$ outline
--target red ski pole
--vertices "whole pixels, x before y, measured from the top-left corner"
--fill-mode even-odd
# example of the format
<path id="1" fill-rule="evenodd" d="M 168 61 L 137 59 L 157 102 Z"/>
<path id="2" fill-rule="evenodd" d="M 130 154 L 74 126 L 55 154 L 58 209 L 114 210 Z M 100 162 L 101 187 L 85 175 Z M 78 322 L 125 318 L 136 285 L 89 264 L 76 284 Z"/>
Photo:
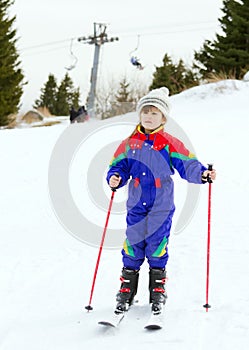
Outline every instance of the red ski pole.
<path id="1" fill-rule="evenodd" d="M 115 192 L 117 190 L 114 188 L 112 188 L 112 193 L 110 201 L 107 215 L 104 230 L 102 236 L 101 242 L 100 244 L 99 251 L 98 255 L 95 269 L 93 279 L 89 302 L 88 306 L 84 307 L 89 311 L 94 309 L 93 308 L 91 305 L 93 295 L 95 284 L 97 274 L 100 260 L 101 255 L 103 247 L 107 229 L 112 206 Z"/>
<path id="2" fill-rule="evenodd" d="M 208 309 L 212 307 L 211 306 L 208 302 L 209 300 L 209 281 L 210 261 L 210 246 L 211 226 L 211 197 L 212 181 L 210 177 L 208 175 L 207 181 L 209 182 L 208 199 L 208 226 L 207 245 L 207 265 L 206 284 L 206 304 L 202 306 L 205 308 L 206 308 L 206 312 L 208 312 Z M 208 164 L 208 170 L 213 170 L 213 164 Z"/>

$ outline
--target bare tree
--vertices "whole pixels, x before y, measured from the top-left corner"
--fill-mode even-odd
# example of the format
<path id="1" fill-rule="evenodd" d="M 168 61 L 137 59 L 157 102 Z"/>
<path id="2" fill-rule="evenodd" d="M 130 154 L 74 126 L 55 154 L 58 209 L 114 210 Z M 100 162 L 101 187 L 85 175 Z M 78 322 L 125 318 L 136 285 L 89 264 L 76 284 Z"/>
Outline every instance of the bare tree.
<path id="1" fill-rule="evenodd" d="M 138 80 L 129 79 L 125 76 L 118 80 L 113 78 L 101 84 L 97 90 L 96 102 L 96 114 L 97 118 L 101 119 L 105 119 L 130 112 L 135 111 L 138 100 L 144 95 L 148 92 L 148 87 L 142 82 Z"/>

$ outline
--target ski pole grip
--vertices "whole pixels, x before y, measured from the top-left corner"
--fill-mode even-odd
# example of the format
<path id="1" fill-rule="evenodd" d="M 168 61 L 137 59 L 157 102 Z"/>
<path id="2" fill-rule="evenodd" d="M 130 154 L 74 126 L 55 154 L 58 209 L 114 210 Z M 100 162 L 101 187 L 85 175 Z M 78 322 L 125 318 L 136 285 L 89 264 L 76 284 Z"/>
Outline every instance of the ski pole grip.
<path id="1" fill-rule="evenodd" d="M 208 164 L 208 170 L 211 171 L 213 170 L 213 164 L 209 163 L 211 164 Z M 212 183 L 213 182 L 209 175 L 207 177 L 207 181 L 208 183 Z"/>
<path id="2" fill-rule="evenodd" d="M 111 187 L 111 189 L 114 193 L 117 189 L 117 187 Z M 114 176 L 116 176 L 118 179 L 120 177 L 119 173 L 115 173 Z"/>

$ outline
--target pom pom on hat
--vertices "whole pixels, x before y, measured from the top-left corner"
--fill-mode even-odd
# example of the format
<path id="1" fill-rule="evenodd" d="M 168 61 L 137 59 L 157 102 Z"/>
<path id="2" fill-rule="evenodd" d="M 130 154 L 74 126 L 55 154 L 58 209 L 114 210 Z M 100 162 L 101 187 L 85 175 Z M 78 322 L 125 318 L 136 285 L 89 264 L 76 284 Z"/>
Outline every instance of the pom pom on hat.
<path id="1" fill-rule="evenodd" d="M 168 117 L 170 112 L 169 93 L 169 91 L 167 87 L 163 87 L 156 89 L 152 90 L 146 95 L 139 100 L 137 106 L 137 111 L 139 115 L 140 115 L 142 108 L 149 105 L 153 106 L 159 109 L 165 117 Z"/>

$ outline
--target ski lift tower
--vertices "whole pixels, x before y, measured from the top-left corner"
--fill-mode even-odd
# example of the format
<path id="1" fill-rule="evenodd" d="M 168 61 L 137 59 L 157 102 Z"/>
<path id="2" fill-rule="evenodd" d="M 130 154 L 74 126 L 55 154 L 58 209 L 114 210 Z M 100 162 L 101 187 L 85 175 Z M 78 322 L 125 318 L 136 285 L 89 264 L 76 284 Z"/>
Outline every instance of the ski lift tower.
<path id="1" fill-rule="evenodd" d="M 114 37 L 108 38 L 106 31 L 107 27 L 107 24 L 99 23 L 94 23 L 94 34 L 93 36 L 83 37 L 78 38 L 78 41 L 82 41 L 85 43 L 89 44 L 93 44 L 95 45 L 93 65 L 91 72 L 91 76 L 90 81 L 91 83 L 89 95 L 88 94 L 87 109 L 88 113 L 91 118 L 94 118 L 95 116 L 94 104 L 95 100 L 96 92 L 97 78 L 99 59 L 100 52 L 100 48 L 104 43 L 113 42 L 119 40 L 119 38 L 118 37 Z"/>

